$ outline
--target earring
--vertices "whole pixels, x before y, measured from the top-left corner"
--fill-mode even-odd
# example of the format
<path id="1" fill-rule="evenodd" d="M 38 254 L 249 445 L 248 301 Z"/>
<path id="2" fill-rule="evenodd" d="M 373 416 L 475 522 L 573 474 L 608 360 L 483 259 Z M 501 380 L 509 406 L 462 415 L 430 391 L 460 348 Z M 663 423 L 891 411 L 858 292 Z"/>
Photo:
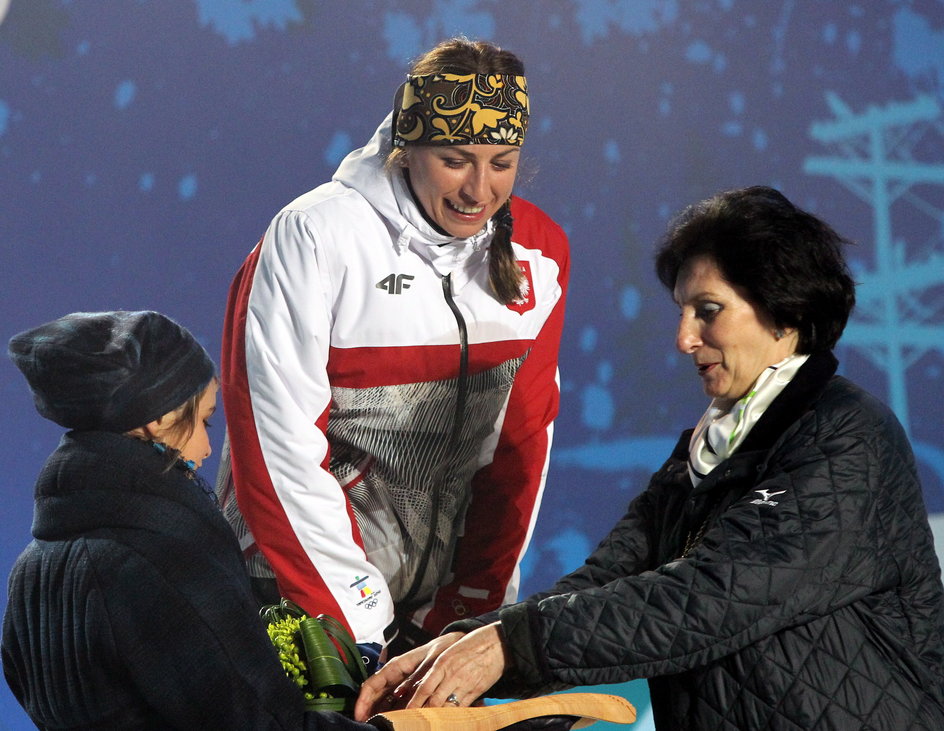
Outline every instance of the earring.
<path id="1" fill-rule="evenodd" d="M 774 332 L 774 333 L 776 340 L 780 340 L 784 337 L 785 333 L 783 329 L 777 328 Z"/>

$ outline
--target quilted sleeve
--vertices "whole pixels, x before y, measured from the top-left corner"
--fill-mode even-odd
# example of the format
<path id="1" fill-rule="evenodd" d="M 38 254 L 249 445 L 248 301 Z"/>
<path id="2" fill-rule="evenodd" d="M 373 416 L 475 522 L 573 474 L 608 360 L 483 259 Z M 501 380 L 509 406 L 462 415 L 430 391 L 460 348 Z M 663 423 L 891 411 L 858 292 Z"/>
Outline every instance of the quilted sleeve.
<path id="1" fill-rule="evenodd" d="M 549 591 L 534 598 L 573 592 L 604 586 L 622 577 L 637 575 L 651 565 L 652 547 L 647 527 L 651 519 L 652 502 L 650 491 L 645 491 L 632 501 L 627 512 L 593 552 L 578 569 L 558 580 Z"/>
<path id="2" fill-rule="evenodd" d="M 580 568 L 558 580 L 549 590 L 530 595 L 525 601 L 529 603 L 535 603 L 546 597 L 602 586 L 620 577 L 640 573 L 650 561 L 651 548 L 645 527 L 651 513 L 651 496 L 649 491 L 645 491 L 632 501 L 625 515 Z M 500 619 L 500 610 L 495 610 L 478 616 L 453 622 L 442 630 L 443 634 L 454 631 L 469 632 Z"/>
<path id="3" fill-rule="evenodd" d="M 523 682 L 531 688 L 556 684 L 590 685 L 683 672 L 735 652 L 785 628 L 821 617 L 898 581 L 898 562 L 889 543 L 900 539 L 889 526 L 921 494 L 906 441 L 895 439 L 899 447 L 890 447 L 889 429 L 901 429 L 882 419 L 844 416 L 825 423 L 821 415 L 809 413 L 790 429 L 794 436 L 776 448 L 750 491 L 726 509 L 705 534 L 702 544 L 685 559 L 675 560 L 638 575 L 611 576 L 615 572 L 601 569 L 600 577 L 611 579 L 602 585 L 574 583 L 572 591 L 504 608 L 500 614 L 503 630 Z M 612 570 L 626 569 L 614 560 Z"/>
<path id="4" fill-rule="evenodd" d="M 564 689 L 573 683 L 556 681 L 546 666 L 543 655 L 532 643 L 532 639 L 540 635 L 540 613 L 529 609 L 547 598 L 604 586 L 622 577 L 641 573 L 650 560 L 651 547 L 646 528 L 652 509 L 651 492 L 645 491 L 632 501 L 626 514 L 580 568 L 559 580 L 547 591 L 532 595 L 524 602 L 487 613 L 480 616 L 454 622 L 444 629 L 443 633 L 455 631 L 471 632 L 480 627 L 498 621 L 502 621 L 502 632 L 515 660 L 502 679 L 490 695 L 497 697 L 524 697 Z"/>

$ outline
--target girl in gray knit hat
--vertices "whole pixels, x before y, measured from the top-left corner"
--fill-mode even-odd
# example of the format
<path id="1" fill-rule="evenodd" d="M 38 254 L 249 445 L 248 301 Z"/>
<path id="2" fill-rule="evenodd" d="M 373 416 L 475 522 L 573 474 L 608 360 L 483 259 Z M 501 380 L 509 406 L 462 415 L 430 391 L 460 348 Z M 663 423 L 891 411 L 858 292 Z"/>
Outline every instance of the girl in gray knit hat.
<path id="1" fill-rule="evenodd" d="M 305 713 L 302 694 L 287 678 L 257 613 L 239 547 L 211 492 L 194 472 L 211 452 L 207 430 L 219 387 L 211 358 L 186 329 L 157 312 L 74 313 L 13 337 L 8 354 L 28 379 L 39 414 L 69 429 L 41 471 L 36 484 L 33 539 L 12 568 L 2 634 L 3 673 L 15 696 L 39 728 L 322 729 L 371 728 L 332 714 Z"/>
<path id="2" fill-rule="evenodd" d="M 162 453 L 170 446 L 170 456 L 179 457 L 192 472 L 211 452 L 206 426 L 215 409 L 218 386 L 212 359 L 187 330 L 165 316 L 154 311 L 117 312 L 73 313 L 12 337 L 8 354 L 29 382 L 39 414 L 69 429 L 125 433 L 156 444 Z"/>

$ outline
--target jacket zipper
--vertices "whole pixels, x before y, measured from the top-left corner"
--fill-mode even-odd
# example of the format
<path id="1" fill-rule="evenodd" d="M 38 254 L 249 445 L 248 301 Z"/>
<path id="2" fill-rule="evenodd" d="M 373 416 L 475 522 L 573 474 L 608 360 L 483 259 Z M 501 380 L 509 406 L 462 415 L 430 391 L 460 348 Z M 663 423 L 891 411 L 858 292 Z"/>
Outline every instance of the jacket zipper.
<path id="1" fill-rule="evenodd" d="M 459 374 L 457 382 L 455 411 L 447 454 L 457 454 L 464 418 L 468 386 L 467 382 L 468 372 L 468 338 L 466 322 L 454 300 L 451 273 L 442 278 L 442 287 L 445 300 L 455 317 L 459 334 L 460 350 Z M 411 587 L 401 602 L 408 612 L 413 610 L 409 605 L 420 589 L 428 567 L 433 545 L 437 532 L 441 491 L 440 485 L 448 469 L 448 464 L 443 464 L 441 478 L 432 482 L 431 520 L 426 544 Z"/>

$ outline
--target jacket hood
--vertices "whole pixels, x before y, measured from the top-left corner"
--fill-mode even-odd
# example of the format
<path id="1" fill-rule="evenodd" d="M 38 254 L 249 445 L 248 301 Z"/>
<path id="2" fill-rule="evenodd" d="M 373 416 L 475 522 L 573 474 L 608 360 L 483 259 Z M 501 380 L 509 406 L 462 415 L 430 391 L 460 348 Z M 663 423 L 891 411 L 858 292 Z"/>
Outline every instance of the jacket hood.
<path id="1" fill-rule="evenodd" d="M 366 145 L 349 153 L 340 164 L 332 179 L 357 191 L 388 221 L 397 235 L 397 247 L 402 252 L 412 241 L 416 249 L 432 260 L 436 258 L 434 252 L 424 250 L 446 244 L 459 244 L 471 251 L 477 251 L 490 241 L 494 225 L 491 219 L 482 231 L 471 237 L 462 239 L 440 233 L 428 222 L 413 197 L 402 174 L 398 170 L 388 171 L 384 165 L 392 148 L 391 139 L 392 111 L 380 125 Z"/>

